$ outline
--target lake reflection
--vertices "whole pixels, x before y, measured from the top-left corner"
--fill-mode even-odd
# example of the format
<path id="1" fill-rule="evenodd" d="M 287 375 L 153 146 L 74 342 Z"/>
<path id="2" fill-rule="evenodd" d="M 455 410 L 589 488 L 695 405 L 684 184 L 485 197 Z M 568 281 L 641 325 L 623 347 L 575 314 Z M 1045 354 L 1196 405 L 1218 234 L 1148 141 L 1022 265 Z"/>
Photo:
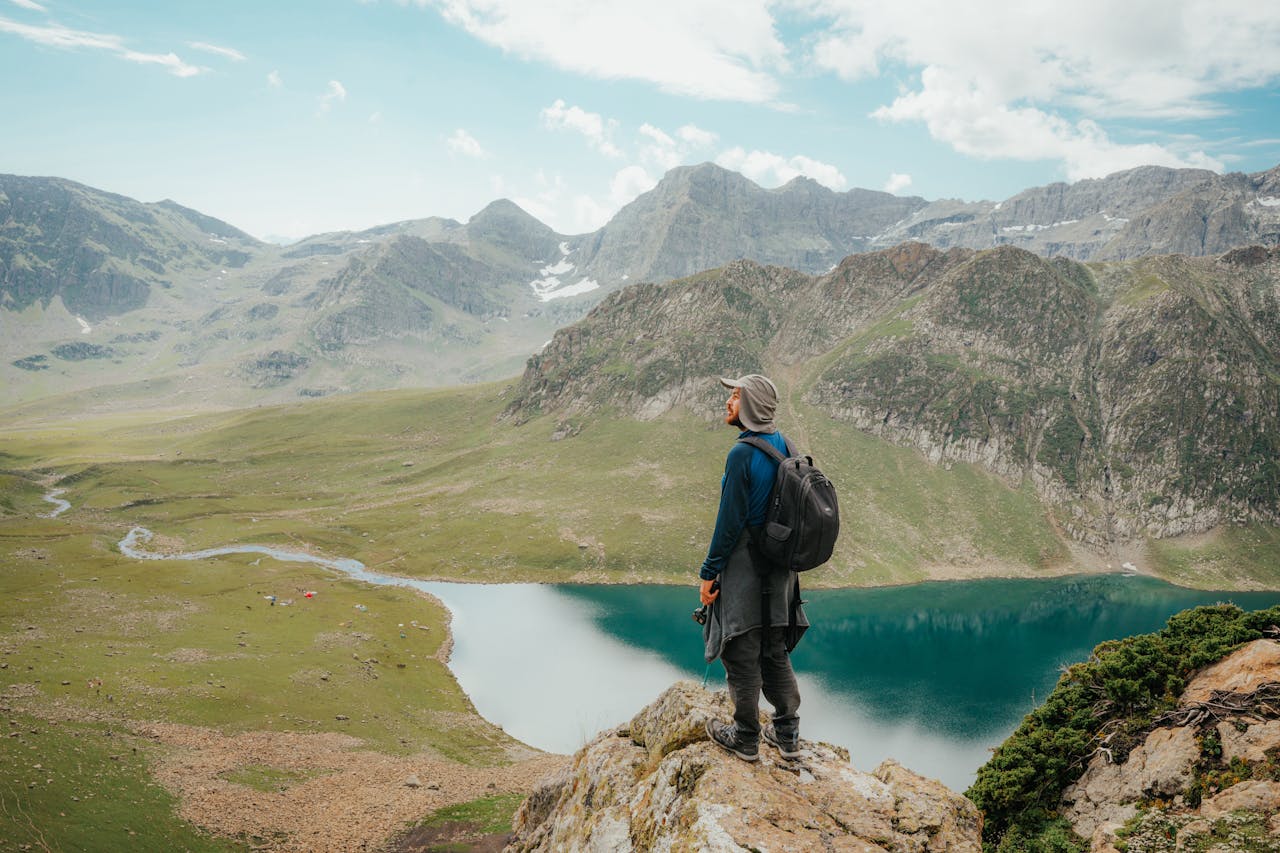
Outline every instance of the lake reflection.
<path id="1" fill-rule="evenodd" d="M 802 736 L 847 746 L 855 766 L 868 771 L 888 756 L 959 791 L 965 789 L 989 753 L 1054 686 L 1061 665 L 1085 659 L 1099 641 L 1158 630 L 1173 613 L 1197 605 L 1229 600 L 1249 610 L 1280 604 L 1280 593 L 1221 593 L 1184 590 L 1145 577 L 1086 576 L 1045 580 L 1002 580 L 936 583 L 894 588 L 805 592 L 812 627 L 792 657 L 802 687 Z M 450 665 L 480 713 L 526 743 L 557 752 L 572 752 L 604 728 L 621 725 L 677 678 L 708 679 L 708 687 L 723 687 L 723 668 L 703 663 L 700 628 L 689 617 L 698 600 L 694 587 L 416 584 L 441 598 L 454 614 L 455 647 Z"/>

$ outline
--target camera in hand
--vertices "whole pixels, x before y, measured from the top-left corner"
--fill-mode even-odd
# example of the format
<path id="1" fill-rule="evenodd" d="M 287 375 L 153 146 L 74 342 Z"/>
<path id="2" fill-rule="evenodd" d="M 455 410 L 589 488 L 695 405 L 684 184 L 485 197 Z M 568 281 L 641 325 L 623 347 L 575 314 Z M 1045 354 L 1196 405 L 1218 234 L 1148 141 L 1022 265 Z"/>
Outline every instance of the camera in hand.
<path id="1" fill-rule="evenodd" d="M 691 614 L 694 621 L 701 625 L 706 623 L 708 617 L 710 612 L 710 604 L 703 604 Z M 718 591 L 721 585 L 718 578 L 712 583 L 711 590 L 713 593 Z"/>

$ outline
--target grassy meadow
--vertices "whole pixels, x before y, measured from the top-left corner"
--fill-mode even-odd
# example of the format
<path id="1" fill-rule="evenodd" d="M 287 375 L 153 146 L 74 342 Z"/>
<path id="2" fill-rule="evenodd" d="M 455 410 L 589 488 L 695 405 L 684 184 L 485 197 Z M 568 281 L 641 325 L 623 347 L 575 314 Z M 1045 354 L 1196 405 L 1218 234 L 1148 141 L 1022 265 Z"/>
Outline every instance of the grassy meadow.
<path id="1" fill-rule="evenodd" d="M 227 849 L 228 842 L 205 835 L 176 816 L 173 797 L 150 778 L 148 769 L 166 749 L 136 733 L 148 721 L 208 727 L 224 732 L 342 733 L 388 755 L 426 752 L 464 764 L 488 766 L 510 762 L 522 747 L 476 714 L 443 662 L 448 613 L 410 589 L 366 586 L 319 567 L 242 554 L 198 561 L 141 562 L 124 557 L 115 544 L 136 524 L 155 532 L 150 548 L 176 552 L 230 544 L 257 544 L 360 560 L 374 571 L 418 578 L 483 582 L 693 583 L 714 519 L 723 460 L 734 433 L 718 422 L 675 413 L 645 423 L 607 412 L 564 422 L 548 417 L 518 426 L 500 417 L 510 388 L 490 385 L 442 391 L 389 391 L 187 417 L 144 415 L 0 420 L 0 703 L 9 728 L 0 753 L 0 849 Z M 801 404 L 790 404 L 784 428 L 812 452 L 839 489 L 844 527 L 835 560 L 806 580 L 828 586 L 900 584 L 936 578 L 1057 574 L 1103 567 L 1103 558 L 1080 563 L 1035 495 L 968 465 L 931 466 L 916 453 L 874 440 Z M 1280 584 L 1275 572 L 1280 543 L 1274 531 L 1240 530 L 1201 544 L 1153 547 L 1152 563 L 1178 582 L 1194 585 L 1203 566 L 1239 566 L 1204 576 L 1236 586 Z M 294 769 L 250 761 L 226 779 L 265 792 L 306 782 Z M 42 497 L 55 483 L 73 509 L 54 519 Z M 102 832 L 102 844 L 80 842 L 86 824 Z"/>

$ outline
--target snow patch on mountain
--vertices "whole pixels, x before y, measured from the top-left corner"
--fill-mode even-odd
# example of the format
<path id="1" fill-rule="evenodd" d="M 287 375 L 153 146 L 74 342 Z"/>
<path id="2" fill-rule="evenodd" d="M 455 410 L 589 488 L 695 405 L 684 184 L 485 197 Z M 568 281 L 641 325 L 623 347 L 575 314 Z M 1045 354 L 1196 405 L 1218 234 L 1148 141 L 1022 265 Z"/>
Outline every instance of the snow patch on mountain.
<path id="1" fill-rule="evenodd" d="M 529 285 L 539 300 L 545 302 L 555 299 L 579 295 L 596 289 L 600 286 L 597 281 L 584 277 L 573 283 L 566 283 L 561 277 L 567 277 L 576 270 L 576 265 L 569 261 L 568 257 L 572 252 L 567 242 L 560 242 L 561 259 L 542 267 L 539 271 L 540 278 L 530 281 Z"/>
<path id="2" fill-rule="evenodd" d="M 1032 233 L 1072 224 L 1079 222 L 1078 218 L 1056 222 L 1048 225 L 1033 224 L 1006 226 L 1002 227 L 1002 232 L 1021 232 Z"/>

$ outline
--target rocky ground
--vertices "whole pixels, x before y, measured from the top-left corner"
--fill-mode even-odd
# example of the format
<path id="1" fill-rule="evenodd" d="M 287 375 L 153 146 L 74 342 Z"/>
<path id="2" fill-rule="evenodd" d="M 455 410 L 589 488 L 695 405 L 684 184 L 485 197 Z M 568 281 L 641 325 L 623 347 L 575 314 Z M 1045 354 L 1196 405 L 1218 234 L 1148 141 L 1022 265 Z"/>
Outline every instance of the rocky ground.
<path id="1" fill-rule="evenodd" d="M 138 733 L 169 747 L 155 772 L 158 781 L 181 798 L 181 817 L 218 834 L 256 839 L 255 849 L 302 852 L 380 850 L 403 826 L 446 806 L 468 802 L 500 792 L 529 792 L 539 778 L 567 764 L 566 757 L 533 752 L 512 764 L 493 767 L 469 766 L 427 755 L 393 756 L 361 748 L 359 740 L 338 734 L 286 734 L 260 731 L 229 736 L 210 729 L 164 724 L 141 726 Z M 294 772 L 301 781 L 273 792 L 264 792 L 226 779 L 235 770 L 263 765 Z"/>
<path id="2" fill-rule="evenodd" d="M 575 755 L 572 765 L 545 779 L 518 812 L 511 851 L 612 850 L 809 850 L 911 853 L 980 853 L 981 819 L 974 805 L 945 787 L 887 760 L 871 774 L 853 769 L 845 751 L 820 743 L 802 742 L 805 754 L 797 760 L 785 760 L 765 745 L 758 763 L 743 762 L 710 742 L 702 729 L 707 718 L 729 719 L 730 709 L 725 693 L 709 693 L 692 682 L 678 682 L 637 715 L 626 729 L 604 732 Z"/>
<path id="3" fill-rule="evenodd" d="M 1161 718 L 1142 742 L 1119 761 L 1103 741 L 1080 780 L 1064 792 L 1064 811 L 1077 833 L 1089 840 L 1093 853 L 1155 853 L 1159 851 L 1280 851 L 1280 642 L 1258 639 L 1196 675 L 1181 696 L 1177 710 Z"/>

